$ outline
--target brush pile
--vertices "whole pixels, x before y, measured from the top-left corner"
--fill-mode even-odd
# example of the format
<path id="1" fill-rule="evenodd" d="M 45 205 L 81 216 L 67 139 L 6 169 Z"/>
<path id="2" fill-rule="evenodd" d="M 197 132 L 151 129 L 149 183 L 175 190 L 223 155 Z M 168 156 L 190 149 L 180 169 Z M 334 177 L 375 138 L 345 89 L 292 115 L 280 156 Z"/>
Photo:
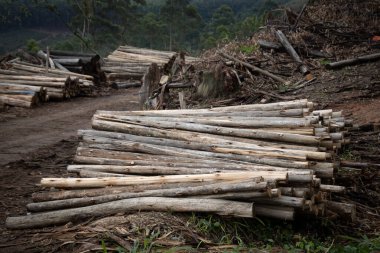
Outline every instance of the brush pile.
<path id="1" fill-rule="evenodd" d="M 264 216 L 288 220 L 296 219 L 295 213 L 344 218 L 348 220 L 355 220 L 355 205 L 332 201 L 330 195 L 346 191 L 344 187 L 333 184 L 334 175 L 339 166 L 334 160 L 336 152 L 350 140 L 344 135 L 351 122 L 343 117 L 342 113 L 329 110 L 313 110 L 315 104 L 306 100 L 297 100 L 270 104 L 257 104 L 194 110 L 133 111 L 97 111 L 93 118 L 91 130 L 79 130 L 81 140 L 75 159 L 76 165 L 68 165 L 68 171 L 78 173 L 82 178 L 42 178 L 41 187 L 50 190 L 33 194 L 34 203 L 26 205 L 32 215 L 8 218 L 6 224 L 8 228 L 30 228 L 60 224 L 85 218 L 108 215 L 122 212 L 153 211 L 196 212 L 208 212 L 228 216 L 245 217 Z"/>

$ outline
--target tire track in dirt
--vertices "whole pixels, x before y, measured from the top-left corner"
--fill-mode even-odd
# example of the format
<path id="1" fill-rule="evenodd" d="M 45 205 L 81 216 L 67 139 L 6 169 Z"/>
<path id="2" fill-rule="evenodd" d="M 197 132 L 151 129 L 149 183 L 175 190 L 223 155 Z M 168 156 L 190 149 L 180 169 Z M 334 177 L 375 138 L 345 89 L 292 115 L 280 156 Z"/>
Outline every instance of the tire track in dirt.
<path id="1" fill-rule="evenodd" d="M 134 110 L 138 109 L 137 89 L 128 89 L 130 90 L 119 91 L 109 96 L 105 96 L 93 98 L 79 98 L 59 103 L 48 103 L 42 106 L 30 110 L 27 117 L 23 118 L 18 118 L 5 122 L 0 122 L 0 165 L 2 165 L 25 158 L 26 154 L 34 151 L 38 149 L 55 143 L 59 141 L 76 135 L 77 130 L 83 128 L 89 128 L 91 125 L 91 118 L 96 110 Z"/>

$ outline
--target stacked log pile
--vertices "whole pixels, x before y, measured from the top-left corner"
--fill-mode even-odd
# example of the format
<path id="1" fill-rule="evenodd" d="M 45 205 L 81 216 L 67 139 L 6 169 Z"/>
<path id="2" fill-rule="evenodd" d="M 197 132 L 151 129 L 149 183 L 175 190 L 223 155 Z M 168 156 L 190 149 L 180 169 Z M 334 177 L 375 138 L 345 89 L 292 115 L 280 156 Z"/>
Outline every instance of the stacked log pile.
<path id="1" fill-rule="evenodd" d="M 93 85 L 93 77 L 86 75 L 50 68 L 46 68 L 41 66 L 19 61 L 12 61 L 3 64 L 3 69 L 0 69 L 0 101 L 5 104 L 13 106 L 24 107 L 30 107 L 49 100 L 60 100 L 87 94 L 91 93 Z"/>
<path id="2" fill-rule="evenodd" d="M 230 216 L 243 217 L 265 216 L 293 221 L 296 213 L 355 219 L 355 205 L 332 201 L 330 195 L 345 192 L 344 187 L 332 183 L 340 163 L 334 162 L 334 156 L 341 146 L 349 142 L 344 133 L 351 122 L 343 117 L 342 113 L 329 110 L 313 110 L 314 104 L 307 99 L 269 104 L 256 104 L 193 110 L 138 111 L 97 111 L 93 118 L 91 130 L 79 130 L 81 140 L 75 159 L 76 165 L 68 165 L 68 171 L 78 173 L 82 178 L 42 178 L 41 187 L 54 189 L 33 194 L 33 203 L 26 205 L 32 215 L 8 218 L 6 224 L 8 228 L 21 228 L 40 227 L 65 223 L 82 218 L 110 215 L 121 212 L 148 211 L 207 212 Z"/>
<path id="3" fill-rule="evenodd" d="M 88 53 L 83 53 L 64 51 L 54 50 L 50 52 L 50 56 L 52 60 L 57 67 L 62 70 L 66 70 L 81 74 L 89 75 L 94 77 L 94 84 L 101 84 L 105 82 L 106 78 L 104 73 L 101 68 L 101 59 L 99 55 Z"/>
<path id="4" fill-rule="evenodd" d="M 134 47 L 130 46 L 121 46 L 113 52 L 107 57 L 104 59 L 105 63 L 102 67 L 102 71 L 106 72 L 107 79 L 110 83 L 123 84 L 129 82 L 136 83 L 132 80 L 140 80 L 151 64 L 154 63 L 161 67 L 168 63 L 172 58 L 176 56 L 176 52 L 163 51 L 141 48 Z M 189 62 L 197 61 L 197 58 L 192 57 L 188 57 L 185 59 Z"/>

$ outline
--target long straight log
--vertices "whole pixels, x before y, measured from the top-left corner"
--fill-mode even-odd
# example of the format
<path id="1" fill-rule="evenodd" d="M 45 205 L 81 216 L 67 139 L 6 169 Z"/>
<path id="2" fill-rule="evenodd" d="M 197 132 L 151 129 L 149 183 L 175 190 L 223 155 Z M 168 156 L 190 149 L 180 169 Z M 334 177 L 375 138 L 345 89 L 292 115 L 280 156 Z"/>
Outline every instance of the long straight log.
<path id="1" fill-rule="evenodd" d="M 355 57 L 357 58 L 348 59 L 336 62 L 330 63 L 329 62 L 326 66 L 327 69 L 335 69 L 347 66 L 358 64 L 370 61 L 375 61 L 380 59 L 380 53 L 373 53 L 375 54 L 371 54 L 362 56 Z"/>
<path id="2" fill-rule="evenodd" d="M 61 88 L 65 87 L 65 82 L 54 82 L 40 81 L 36 81 L 18 80 L 0 80 L 0 84 L 6 85 L 9 84 L 17 84 L 34 86 L 51 87 L 56 87 Z"/>
<path id="3" fill-rule="evenodd" d="M 277 198 L 270 198 L 272 199 L 266 198 L 261 198 L 255 199 L 255 203 L 262 204 L 266 204 L 278 206 L 278 205 L 290 207 L 301 208 L 303 207 L 305 203 L 305 199 L 304 198 L 300 198 L 287 196 L 281 196 Z"/>
<path id="4" fill-rule="evenodd" d="M 136 198 L 122 200 L 85 207 L 55 211 L 19 217 L 8 217 L 6 220 L 6 227 L 10 229 L 17 229 L 34 228 L 62 224 L 66 223 L 73 220 L 95 217 L 106 215 L 110 215 L 122 212 L 141 211 L 162 211 L 185 212 L 200 212 L 215 213 L 219 215 L 223 215 L 239 217 L 249 217 L 251 218 L 255 216 L 255 211 L 252 203 L 245 203 L 225 200 L 184 198 L 186 199 L 176 198 L 148 197 Z"/>
<path id="5" fill-rule="evenodd" d="M 205 133 L 238 137 L 266 140 L 285 142 L 318 146 L 320 143 L 320 138 L 312 136 L 307 136 L 294 134 L 270 132 L 267 132 L 263 130 L 245 130 L 226 127 L 222 127 L 203 125 L 191 123 L 184 123 L 178 122 L 174 123 L 170 122 L 149 122 L 141 120 L 140 124 L 144 124 L 144 127 L 151 128 L 184 130 L 194 132 Z M 95 115 L 92 121 L 93 128 L 101 130 L 108 130 L 113 127 L 119 131 L 129 133 L 129 129 L 137 131 L 143 127 L 132 122 L 119 120 L 111 122 Z"/>
<path id="6" fill-rule="evenodd" d="M 245 155 L 225 153 L 218 153 L 203 151 L 192 150 L 176 148 L 166 147 L 161 147 L 157 145 L 146 144 L 134 142 L 129 142 L 125 141 L 123 142 L 108 144 L 88 144 L 88 147 L 92 148 L 96 148 L 112 150 L 137 152 L 157 155 L 161 155 L 183 157 L 200 159 L 213 158 L 226 159 L 239 161 L 243 161 L 253 163 L 262 164 L 274 166 L 294 168 L 306 168 L 309 166 L 309 162 L 304 161 L 285 160 L 272 158 L 267 158 L 261 155 L 254 154 Z"/>
<path id="7" fill-rule="evenodd" d="M 290 207 L 276 206 L 258 204 L 256 205 L 255 206 L 255 211 L 257 216 L 261 217 L 265 217 L 278 219 L 285 220 L 294 220 L 294 216 L 295 212 L 294 213 L 294 208 Z"/>
<path id="8" fill-rule="evenodd" d="M 267 190 L 267 183 L 263 182 L 257 183 L 253 181 L 251 182 L 231 182 L 211 184 L 201 186 L 187 187 L 151 190 L 140 192 L 127 192 L 100 196 L 96 197 L 90 197 L 64 200 L 60 200 L 37 203 L 31 203 L 27 205 L 27 210 L 34 212 L 38 212 L 56 210 L 86 206 L 99 204 L 123 199 L 145 197 L 181 197 L 205 195 L 233 192 L 241 192 L 243 193 L 249 191 L 265 191 Z M 266 197 L 269 194 L 266 192 Z"/>
<path id="9" fill-rule="evenodd" d="M 239 180 L 262 177 L 266 180 L 277 180 L 286 181 L 288 177 L 287 172 L 261 171 L 255 171 L 253 172 L 240 172 L 222 173 L 208 174 L 186 175 L 153 176 L 149 177 L 117 178 L 85 178 L 81 179 L 75 178 L 45 178 L 41 179 L 41 186 L 46 187 L 69 188 L 83 188 L 96 187 L 117 186 L 121 186 L 141 184 L 170 183 L 192 182 L 207 181 L 214 182 L 223 180 L 228 181 Z"/>
<path id="10" fill-rule="evenodd" d="M 261 145 L 251 144 L 235 141 L 227 141 L 223 139 L 212 139 L 208 138 L 204 141 L 193 134 L 189 139 L 185 141 L 169 139 L 165 138 L 158 138 L 152 137 L 127 134 L 92 130 L 79 130 L 78 133 L 79 136 L 88 138 L 95 137 L 101 137 L 114 139 L 134 141 L 139 142 L 143 142 L 148 144 L 152 144 L 168 146 L 181 148 L 192 149 L 214 152 L 216 148 L 229 148 L 249 150 L 255 150 L 264 152 L 268 152 L 293 155 L 298 156 L 304 156 L 310 159 L 321 160 L 325 160 L 331 157 L 331 155 L 327 153 L 323 152 L 318 152 L 303 150 L 288 150 L 283 148 L 271 147 L 269 143 L 267 146 Z M 207 142 L 208 144 L 204 143 Z"/>
<path id="11" fill-rule="evenodd" d="M 3 95 L 0 95 L 0 103 L 9 105 L 19 107 L 31 108 L 32 104 L 30 101 L 26 101 L 18 99 L 11 98 Z"/>
<path id="12" fill-rule="evenodd" d="M 309 73 L 309 71 L 307 67 L 303 62 L 288 40 L 284 34 L 279 30 L 276 31 L 276 36 L 281 43 L 289 54 L 293 59 L 295 62 L 299 64 L 299 69 L 302 74 L 305 75 Z"/>
<path id="13" fill-rule="evenodd" d="M 269 117 L 259 117 L 255 118 L 251 117 L 250 118 L 244 117 L 218 118 L 214 118 L 184 117 L 178 118 L 170 117 L 166 117 L 132 116 L 122 116 L 118 115 L 97 113 L 96 116 L 100 118 L 101 117 L 113 119 L 119 119 L 123 121 L 139 122 L 143 121 L 156 122 L 166 121 L 167 122 L 179 122 L 194 123 L 208 125 L 231 127 L 248 128 L 286 128 L 309 127 L 319 121 L 318 117 L 302 118 Z"/>

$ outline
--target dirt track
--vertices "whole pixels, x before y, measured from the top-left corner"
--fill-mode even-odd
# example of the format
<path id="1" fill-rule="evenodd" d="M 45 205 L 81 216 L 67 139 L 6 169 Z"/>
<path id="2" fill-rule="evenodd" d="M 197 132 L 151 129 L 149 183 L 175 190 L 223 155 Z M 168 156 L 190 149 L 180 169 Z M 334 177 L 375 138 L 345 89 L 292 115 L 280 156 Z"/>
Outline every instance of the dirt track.
<path id="1" fill-rule="evenodd" d="M 137 95 L 138 89 L 130 89 L 127 91 L 121 91 L 111 94 L 113 95 L 94 98 L 79 98 L 64 102 L 44 104 L 44 106 L 38 107 L 26 113 L 26 117 L 13 119 L 6 122 L 0 122 L 0 166 L 10 162 L 25 159 L 25 155 L 43 147 L 48 146 L 75 135 L 78 129 L 90 127 L 90 120 L 95 111 L 99 109 L 110 110 L 127 110 L 138 109 Z"/>

